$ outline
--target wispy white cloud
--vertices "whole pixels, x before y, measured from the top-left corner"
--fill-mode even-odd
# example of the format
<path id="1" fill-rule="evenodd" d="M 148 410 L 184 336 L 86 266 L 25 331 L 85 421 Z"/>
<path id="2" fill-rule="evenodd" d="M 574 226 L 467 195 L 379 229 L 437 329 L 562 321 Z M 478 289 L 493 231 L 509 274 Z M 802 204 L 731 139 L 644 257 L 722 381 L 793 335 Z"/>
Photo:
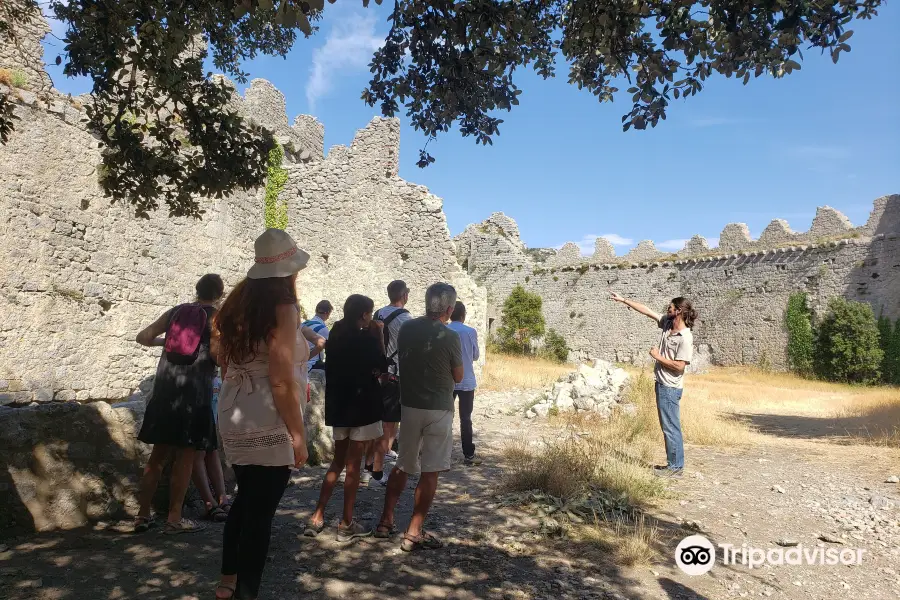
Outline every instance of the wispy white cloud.
<path id="1" fill-rule="evenodd" d="M 376 35 L 376 18 L 371 13 L 364 16 L 355 13 L 339 16 L 334 23 L 324 44 L 312 52 L 312 64 L 306 90 L 309 111 L 313 111 L 317 101 L 328 94 L 332 87 L 335 79 L 343 74 L 364 69 L 369 63 L 373 52 L 384 44 L 384 36 Z"/>
<path id="2" fill-rule="evenodd" d="M 676 251 L 683 249 L 688 240 L 686 239 L 671 239 L 659 243 L 654 245 L 659 249 L 667 250 Z"/>
<path id="3" fill-rule="evenodd" d="M 711 237 L 706 239 L 709 247 L 712 248 L 718 247 L 720 238 L 718 237 Z"/>
<path id="4" fill-rule="evenodd" d="M 632 238 L 627 238 L 615 233 L 607 233 L 609 234 L 604 234 L 598 237 L 606 238 L 605 239 L 615 246 L 629 246 L 635 243 Z M 598 236 L 594 236 L 595 239 Z"/>
<path id="5" fill-rule="evenodd" d="M 574 242 L 579 248 L 583 256 L 589 256 L 593 254 L 595 249 L 595 243 L 598 238 L 605 238 L 615 246 L 628 246 L 633 245 L 634 241 L 630 238 L 626 238 L 618 234 L 609 234 L 597 235 L 591 234 L 583 236 L 581 240 Z M 564 244 L 559 244 L 553 247 L 558 250 Z"/>

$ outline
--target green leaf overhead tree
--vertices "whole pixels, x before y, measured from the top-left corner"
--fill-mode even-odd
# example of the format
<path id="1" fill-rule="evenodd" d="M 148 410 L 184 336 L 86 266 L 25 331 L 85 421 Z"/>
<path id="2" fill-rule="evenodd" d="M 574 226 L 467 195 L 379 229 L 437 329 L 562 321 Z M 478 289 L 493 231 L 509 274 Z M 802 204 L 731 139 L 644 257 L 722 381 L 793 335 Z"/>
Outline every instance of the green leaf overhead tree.
<path id="1" fill-rule="evenodd" d="M 564 64 L 569 82 L 595 95 L 600 102 L 624 100 L 623 129 L 643 129 L 665 119 L 671 102 L 695 96 L 714 74 L 740 78 L 746 85 L 752 77 L 787 75 L 800 68 L 806 49 L 828 54 L 833 61 L 850 49 L 851 22 L 874 17 L 882 0 L 768 0 L 756 3 L 743 0 L 396 0 L 388 20 L 390 29 L 383 46 L 375 52 L 370 66 L 372 77 L 361 98 L 388 117 L 403 113 L 429 140 L 453 127 L 482 144 L 491 144 L 503 120 L 496 115 L 518 104 L 517 74 L 525 67 L 548 79 Z M 200 215 L 199 197 L 227 195 L 237 188 L 263 185 L 269 152 L 275 144 L 270 135 L 227 109 L 231 90 L 202 69 L 208 51 L 218 69 L 242 83 L 248 79 L 240 64 L 260 53 L 284 57 L 299 35 L 310 36 L 325 6 L 322 0 L 50 0 L 50 10 L 65 26 L 64 73 L 91 77 L 95 100 L 87 111 L 90 123 L 100 136 L 107 175 L 102 182 L 107 195 L 131 202 L 143 216 L 164 202 L 172 215 Z M 22 15 L 0 9 L 0 31 L 14 31 Z M 14 125 L 10 112 L 0 100 L 0 135 Z M 27 4 L 37 10 L 34 0 L 6 0 L 2 6 Z M 435 160 L 423 148 L 418 165 L 425 166 Z"/>

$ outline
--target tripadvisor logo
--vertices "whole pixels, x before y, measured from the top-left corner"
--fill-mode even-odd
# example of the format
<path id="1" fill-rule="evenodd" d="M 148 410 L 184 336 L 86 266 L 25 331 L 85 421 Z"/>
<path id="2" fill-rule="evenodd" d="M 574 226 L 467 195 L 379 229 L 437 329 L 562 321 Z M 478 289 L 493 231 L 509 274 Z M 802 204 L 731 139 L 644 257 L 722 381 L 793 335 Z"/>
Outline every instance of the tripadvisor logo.
<path id="1" fill-rule="evenodd" d="M 715 562 L 715 549 L 713 545 L 706 537 L 699 535 L 693 535 L 685 538 L 680 542 L 676 548 L 675 555 L 675 560 L 678 567 L 686 574 L 692 576 L 702 575 L 711 570 Z"/>
<path id="2" fill-rule="evenodd" d="M 759 548 L 743 544 L 739 547 L 722 542 L 719 546 L 721 552 L 719 559 L 723 565 L 740 565 L 753 569 L 768 565 L 851 566 L 861 564 L 866 550 L 857 548 L 832 548 L 819 544 L 814 547 L 806 547 L 801 544 L 787 548 Z M 675 551 L 675 563 L 686 574 L 692 576 L 702 575 L 710 571 L 716 562 L 716 548 L 705 536 L 693 535 L 682 539 Z"/>

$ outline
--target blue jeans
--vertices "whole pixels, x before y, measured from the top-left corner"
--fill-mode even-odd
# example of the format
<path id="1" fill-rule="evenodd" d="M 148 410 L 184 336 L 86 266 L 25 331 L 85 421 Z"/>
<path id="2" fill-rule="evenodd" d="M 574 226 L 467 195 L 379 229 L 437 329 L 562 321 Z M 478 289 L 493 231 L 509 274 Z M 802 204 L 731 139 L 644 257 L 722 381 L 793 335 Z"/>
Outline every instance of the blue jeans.
<path id="1" fill-rule="evenodd" d="M 668 468 L 673 469 L 684 469 L 684 450 L 680 419 L 680 401 L 683 391 L 679 388 L 668 387 L 657 382 L 655 388 L 657 405 L 660 423 L 664 437 L 666 449 Z"/>

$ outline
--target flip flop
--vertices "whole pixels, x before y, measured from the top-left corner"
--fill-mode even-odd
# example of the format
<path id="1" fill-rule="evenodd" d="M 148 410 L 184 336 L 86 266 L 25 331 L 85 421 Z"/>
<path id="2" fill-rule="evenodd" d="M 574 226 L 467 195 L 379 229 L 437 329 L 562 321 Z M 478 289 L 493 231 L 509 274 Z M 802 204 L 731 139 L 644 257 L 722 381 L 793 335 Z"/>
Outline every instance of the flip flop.
<path id="1" fill-rule="evenodd" d="M 236 585 L 228 583 L 218 583 L 215 589 L 216 593 L 220 589 L 228 590 L 231 594 L 227 596 L 219 596 L 217 593 L 215 597 L 218 600 L 230 600 L 235 597 L 236 589 Z"/>

